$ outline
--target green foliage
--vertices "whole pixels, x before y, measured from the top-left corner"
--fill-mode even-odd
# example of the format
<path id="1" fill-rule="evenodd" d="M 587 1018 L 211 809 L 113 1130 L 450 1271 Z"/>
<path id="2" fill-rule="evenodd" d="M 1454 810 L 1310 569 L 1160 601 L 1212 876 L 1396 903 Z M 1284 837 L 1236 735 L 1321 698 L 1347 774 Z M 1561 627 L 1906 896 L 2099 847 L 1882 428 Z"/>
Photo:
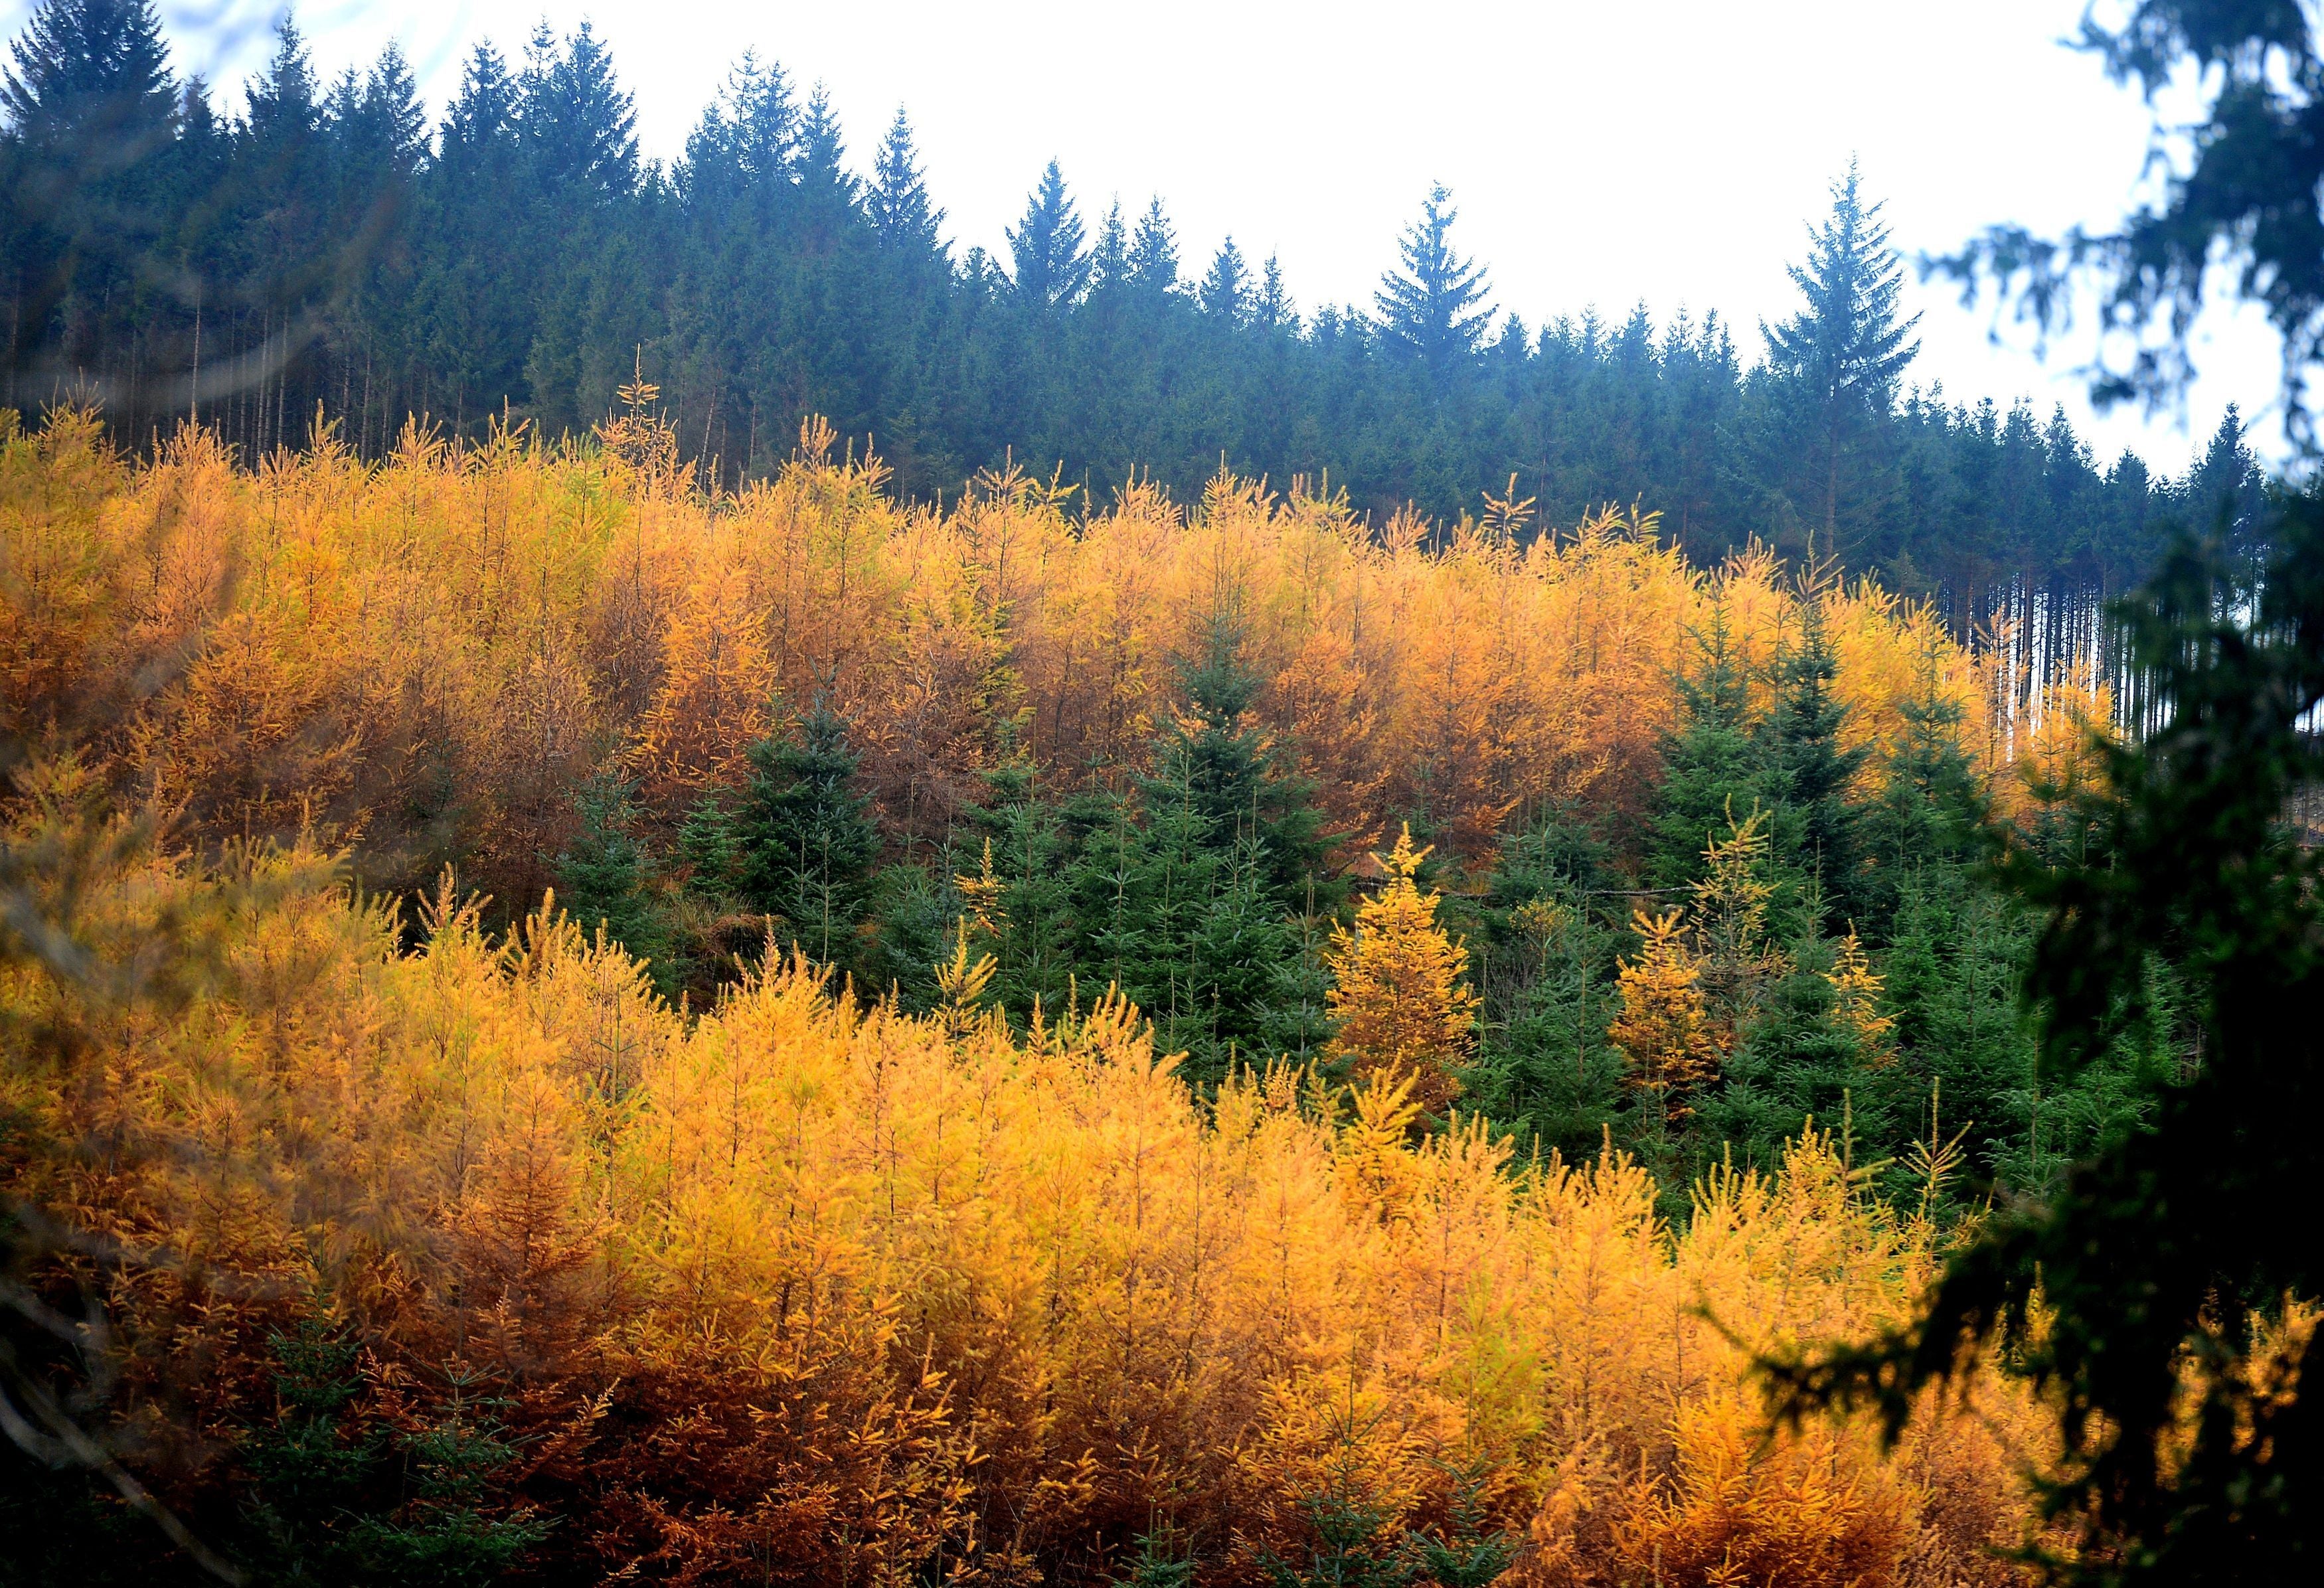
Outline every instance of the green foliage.
<path id="1" fill-rule="evenodd" d="M 2137 1124 L 2097 1131 L 2048 1201 L 2008 1208 L 1952 1260 L 1920 1319 L 1876 1341 L 1816 1360 L 1770 1364 L 1791 1408 L 1868 1400 L 1899 1427 L 1922 1386 L 1958 1376 L 1987 1342 L 2002 1341 L 2061 1409 L 2065 1460 L 2049 1498 L 2053 1515 L 2085 1536 L 2080 1556 L 2050 1563 L 2061 1580 L 2138 1583 L 2292 1581 L 2309 1574 L 2324 1476 L 2302 1371 L 2313 1350 L 2282 1339 L 2287 1299 L 2324 1290 L 2324 1247 L 2303 1213 L 2324 1106 L 2315 1002 L 2324 989 L 2317 858 L 2288 819 L 2293 795 L 2324 776 L 2324 752 L 2304 723 L 2324 695 L 2324 498 L 2286 498 L 2269 530 L 2275 550 L 2255 609 L 2235 599 L 2239 572 L 2228 548 L 2185 544 L 2121 617 L 2172 714 L 2143 743 L 2102 747 L 2107 789 L 2080 796 L 2096 857 L 2059 863 L 2020 849 L 2006 868 L 2013 890 L 2044 914 L 2027 978 L 2041 1032 L 2034 1079 L 2049 1091 L 2089 1083 L 2130 1044 L 2145 1048 L 2180 1022 L 2193 1027 L 2200 1060 L 2154 1093 Z"/>
<path id="2" fill-rule="evenodd" d="M 1462 252 L 1450 197 L 1427 193 L 1370 317 L 1333 307 L 1300 318 L 1279 271 L 1224 251 L 1203 285 L 1187 280 L 1160 200 L 1092 235 L 1056 164 L 1042 170 L 1001 258 L 947 243 L 900 115 L 853 172 L 834 112 L 773 63 L 742 62 L 669 164 L 640 159 L 634 107 L 600 36 L 538 31 L 510 58 L 478 44 L 430 140 L 410 68 L 392 50 L 346 81 L 324 84 L 287 23 L 243 117 L 220 116 L 199 81 L 173 78 L 152 8 L 124 0 L 48 0 L 33 11 L 0 130 L 0 271 L 17 310 L 10 355 L 18 393 L 101 386 L 117 436 L 142 447 L 194 409 L 248 455 L 302 440 L 318 408 L 361 456 L 379 457 L 414 412 L 471 441 L 503 419 L 585 436 L 641 363 L 691 460 L 733 484 L 779 467 L 804 413 L 877 441 L 905 493 L 923 500 L 1014 454 L 1075 479 L 1147 477 L 1194 500 L 1222 457 L 1247 477 L 1328 479 L 1379 518 L 1407 502 L 1450 521 L 1518 473 L 1551 522 L 1609 500 L 1646 500 L 1704 564 L 1759 538 L 1795 553 L 1811 535 L 1908 592 L 1997 588 L 2010 574 L 2120 584 L 2154 554 L 2156 524 L 2188 488 L 2152 479 L 2135 458 L 2099 467 L 2063 421 L 1898 390 L 1910 344 L 1895 303 L 1895 260 L 1854 171 L 1810 239 L 1799 313 L 1769 327 L 1762 363 L 1721 319 L 1564 317 L 1531 328 L 1489 310 L 1482 266 Z"/>
<path id="3" fill-rule="evenodd" d="M 1112 1579 L 1117 1588 L 1194 1588 L 1195 1564 L 1191 1556 L 1180 1553 L 1177 1540 L 1166 1529 L 1157 1529 L 1142 1534 L 1138 1540 L 1138 1555 L 1130 1562 L 1128 1574 Z"/>
<path id="4" fill-rule="evenodd" d="M 870 904 L 872 868 L 880 849 L 868 799 L 853 789 L 859 758 L 847 744 L 847 726 L 819 693 L 796 738 L 761 739 L 748 751 L 752 773 L 743 804 L 734 822 L 742 840 L 741 884 L 744 901 L 754 910 L 777 919 L 779 940 L 798 944 L 816 962 L 849 971 L 857 966 L 857 931 Z"/>
<path id="5" fill-rule="evenodd" d="M 1847 709 L 1833 691 L 1838 665 L 1819 606 L 1804 602 L 1802 635 L 1778 663 L 1774 707 L 1758 730 L 1762 782 L 1772 813 L 1771 833 L 1776 862 L 1791 879 L 1775 908 L 1793 915 L 1794 931 L 1812 932 L 1821 923 L 1825 901 L 1849 919 L 1857 913 L 1862 901 L 1858 811 L 1851 798 L 1851 785 L 1866 753 L 1840 743 Z"/>
<path id="6" fill-rule="evenodd" d="M 1700 878 L 1705 848 L 1727 831 L 1732 820 L 1748 812 L 1758 788 L 1758 755 L 1748 700 L 1748 679 L 1723 602 L 1713 608 L 1708 627 L 1691 637 L 1695 656 L 1678 681 L 1682 711 L 1680 727 L 1662 744 L 1664 776 L 1645 849 L 1644 881 L 1650 888 L 1680 889 Z M 1737 794 L 1747 794 L 1737 809 Z"/>
<path id="7" fill-rule="evenodd" d="M 640 958 L 659 961 L 666 956 L 668 933 L 650 888 L 653 877 L 647 857 L 630 831 L 637 814 L 631 803 L 632 785 L 604 775 L 585 785 L 574 800 L 579 828 L 555 862 L 563 909 L 589 932 L 600 931 Z"/>
<path id="8" fill-rule="evenodd" d="M 1558 1149 L 1571 1160 L 1591 1156 L 1616 1119 L 1621 1100 L 1621 1059 L 1605 1038 L 1608 1023 L 1618 1006 L 1613 975 L 1628 935 L 1605 924 L 1602 905 L 1624 906 L 1628 895 L 1600 890 L 1611 879 L 1609 848 L 1568 812 L 1551 811 L 1504 842 L 1470 937 L 1473 978 L 1480 990 L 1481 1038 L 1475 1064 L 1462 1076 L 1465 1104 L 1484 1113 L 1526 1151 Z"/>

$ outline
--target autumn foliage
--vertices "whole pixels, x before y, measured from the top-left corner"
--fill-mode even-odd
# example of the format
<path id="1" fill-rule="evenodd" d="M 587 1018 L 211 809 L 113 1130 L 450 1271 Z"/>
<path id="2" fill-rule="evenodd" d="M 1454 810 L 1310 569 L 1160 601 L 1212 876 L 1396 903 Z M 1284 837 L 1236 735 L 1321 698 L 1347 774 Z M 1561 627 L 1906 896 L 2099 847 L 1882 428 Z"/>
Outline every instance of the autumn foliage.
<path id="1" fill-rule="evenodd" d="M 1868 1195 L 1812 1128 L 1777 1166 L 1711 1174 L 1681 1225 L 1647 1170 L 1611 1147 L 1582 1162 L 1521 1150 L 1460 1102 L 1478 1001 L 1404 818 L 1423 812 L 1456 874 L 1530 810 L 1580 800 L 1619 821 L 1646 809 L 1692 638 L 1716 603 L 1742 655 L 1766 662 L 1818 604 L 1855 743 L 1885 743 L 1933 673 L 1974 755 L 1997 766 L 1986 675 L 1925 613 L 1866 586 L 1802 591 L 1760 556 L 1706 573 L 1621 514 L 1520 545 L 1496 524 L 1364 526 L 1332 496 L 1221 477 L 1191 509 L 1131 484 L 1101 511 L 1021 473 L 986 476 L 942 509 L 893 500 L 881 468 L 811 426 L 788 469 L 734 495 L 696 492 L 647 427 L 558 449 L 513 435 L 453 451 L 415 427 L 385 464 L 361 464 L 326 436 L 246 471 L 200 432 L 131 470 L 72 413 L 0 436 L 0 733 L 43 748 L 7 806 L 22 853 L 150 812 L 166 842 L 132 847 L 44 904 L 108 955 L 185 939 L 198 996 L 114 1001 L 30 959 L 0 961 L 0 1186 L 99 1235 L 124 1365 L 111 1416 L 152 1430 L 151 1481 L 199 1528 L 328 1552 L 504 1547 L 546 1581 L 1101 1583 L 1157 1537 L 1184 1543 L 1205 1583 L 1252 1583 L 1317 1550 L 1323 1495 L 1384 1555 L 1480 1528 L 1516 1541 L 1513 1583 L 1999 1583 L 2032 1514 L 2021 1473 L 2044 1456 L 2038 1409 L 1997 1361 L 1975 1374 L 1967 1407 L 1928 1405 L 1894 1451 L 1847 1420 L 1769 1433 L 1748 1364 L 1754 1353 L 1858 1336 L 1909 1316 L 1949 1237 Z M 819 699 L 851 722 L 882 841 L 899 858 L 934 851 L 1007 767 L 1033 763 L 1064 788 L 1120 788 L 1177 708 L 1177 668 L 1222 612 L 1240 625 L 1262 730 L 1313 780 L 1344 859 L 1397 836 L 1329 951 L 1331 1039 L 1308 1066 L 1257 1053 L 1204 1096 L 1120 996 L 1087 987 L 1013 1024 L 982 996 L 992 971 L 959 923 L 929 1014 L 857 996 L 770 941 L 706 1008 L 659 997 L 643 964 L 542 900 L 581 785 L 609 775 L 635 788 L 641 826 L 669 833 L 704 795 L 744 785 L 749 746 Z M 1639 930 L 1610 1036 L 1675 1112 L 1720 1061 L 1722 989 L 1770 972 L 1745 857 Z M 257 1514 L 234 1497 L 281 1469 L 289 1427 L 313 1451 L 374 1452 L 333 1510 Z M 1864 1041 L 1880 1040 L 1879 980 L 1849 938 L 1831 985 Z"/>
<path id="2" fill-rule="evenodd" d="M 484 1399 L 509 1458 L 481 1492 L 488 1514 L 555 1518 L 532 1556 L 553 1577 L 622 1566 L 668 1582 L 1094 1581 L 1157 1524 L 1195 1543 L 1207 1582 L 1255 1581 L 1260 1556 L 1305 1546 L 1305 1495 L 1351 1483 L 1396 1537 L 1445 1526 L 1461 1472 L 1486 1471 L 1488 1519 L 1524 1535 L 1518 1582 L 1606 1583 L 1735 1568 L 1791 1583 L 1997 1581 L 2025 1514 L 2011 1474 L 2036 1426 L 2023 1391 L 1984 1375 L 1975 1419 L 1931 1415 L 1887 1457 L 1866 1429 L 1820 1427 L 1764 1445 L 1747 1351 L 1851 1334 L 1901 1316 L 1935 1262 L 1934 1234 L 1852 1191 L 1827 1140 L 1803 1140 L 1778 1174 L 1715 1176 L 1683 1233 L 1663 1222 L 1646 1174 L 1627 1160 L 1519 1162 L 1471 1121 L 1415 1138 L 1406 1077 L 1366 1088 L 1350 1122 L 1329 1089 L 1284 1067 L 1242 1076 L 1201 1108 L 1119 1002 L 1071 1009 L 1026 1042 L 989 1015 L 967 1024 L 836 1004 L 813 968 L 781 962 L 691 1022 L 652 997 L 639 965 L 549 913 L 497 944 L 448 887 L 410 924 L 323 881 L 311 858 L 289 855 L 231 878 L 141 864 L 88 900 L 96 936 L 119 943 L 221 892 L 264 883 L 269 902 L 221 923 L 208 996 L 173 1019 L 120 1014 L 101 1066 L 42 1065 L 23 1045 L 34 1023 L 81 1017 L 72 989 L 28 972 L 8 978 L 8 1113 L 32 1126 L 8 1151 L 10 1190 L 75 1214 L 135 1252 L 115 1295 L 140 1405 L 180 1408 L 205 1441 L 172 1489 L 196 1517 L 246 1453 L 285 1339 L 309 1325 L 353 1336 L 364 1348 L 343 1425 L 412 1437 Z"/>

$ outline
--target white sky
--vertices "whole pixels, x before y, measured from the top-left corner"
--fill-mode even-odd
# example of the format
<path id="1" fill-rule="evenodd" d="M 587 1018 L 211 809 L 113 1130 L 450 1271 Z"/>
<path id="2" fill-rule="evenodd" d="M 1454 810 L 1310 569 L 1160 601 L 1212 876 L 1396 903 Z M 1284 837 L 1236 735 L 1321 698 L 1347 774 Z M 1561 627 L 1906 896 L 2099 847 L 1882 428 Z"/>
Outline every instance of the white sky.
<path id="1" fill-rule="evenodd" d="M 1496 301 L 1532 324 L 1592 306 L 1616 319 L 1642 299 L 1659 322 L 1680 306 L 1727 315 L 1748 357 L 1757 354 L 1757 324 L 1793 307 L 1785 270 L 1852 152 L 1905 251 L 1950 249 L 1986 224 L 2013 220 L 2047 230 L 2113 220 L 2135 189 L 2149 123 L 2136 94 L 2108 84 L 2095 60 L 2062 48 L 2084 0 L 1537 0 L 1526 4 L 1298 5 L 1199 0 L 1136 6 L 1084 0 L 884 0 L 881 5 L 725 4 L 310 0 L 298 14 L 323 72 L 369 61 L 390 36 L 401 40 L 433 108 L 441 108 L 473 41 L 490 37 L 512 59 L 541 15 L 561 30 L 586 15 L 611 46 L 649 155 L 669 156 L 745 47 L 829 89 L 860 170 L 899 103 L 910 113 L 931 188 L 956 243 L 997 249 L 1045 161 L 1055 155 L 1092 225 L 1116 194 L 1130 213 L 1160 192 L 1194 270 L 1229 233 L 1254 262 L 1277 252 L 1303 311 L 1327 300 L 1364 304 L 1431 180 L 1454 189 L 1460 246 L 1487 262 Z M 2176 472 L 2236 400 L 2248 416 L 2271 410 L 2277 385 L 2273 340 L 2257 314 L 2215 312 L 2201 331 L 2187 422 L 2092 416 L 2069 368 L 2089 351 L 2078 336 L 2039 363 L 2022 332 L 1989 346 L 1990 309 L 1962 310 L 1947 287 L 1914 286 L 1923 351 L 1912 374 L 1953 396 L 2062 401 L 2104 458 L 2127 445 Z M 265 56 L 272 0 L 162 0 L 181 63 L 231 87 Z M 12 33 L 26 0 L 0 0 Z M 2272 421 L 2255 438 L 2277 451 Z"/>

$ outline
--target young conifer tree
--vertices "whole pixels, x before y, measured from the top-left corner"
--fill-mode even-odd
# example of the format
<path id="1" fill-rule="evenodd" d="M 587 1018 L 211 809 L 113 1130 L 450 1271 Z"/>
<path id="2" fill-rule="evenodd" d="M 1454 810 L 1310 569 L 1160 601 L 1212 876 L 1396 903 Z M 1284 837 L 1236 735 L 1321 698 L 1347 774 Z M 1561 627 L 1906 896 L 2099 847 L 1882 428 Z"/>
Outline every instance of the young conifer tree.
<path id="1" fill-rule="evenodd" d="M 797 738 L 762 740 L 749 751 L 753 773 L 740 820 L 744 850 L 742 874 L 746 903 L 779 921 L 779 933 L 819 963 L 846 968 L 853 966 L 856 932 L 868 906 L 872 867 L 878 853 L 878 835 L 870 814 L 870 801 L 853 788 L 859 759 L 847 742 L 847 725 L 820 693 Z"/>
<path id="2" fill-rule="evenodd" d="M 1326 959 L 1335 979 L 1328 1002 L 1337 1027 L 1326 1059 L 1356 1079 L 1414 1078 L 1414 1099 L 1425 1108 L 1442 1112 L 1461 1091 L 1456 1071 L 1466 1060 L 1475 1023 L 1477 995 L 1463 983 L 1468 954 L 1436 922 L 1440 895 L 1420 891 L 1415 877 L 1430 849 L 1415 849 L 1407 823 L 1389 855 L 1379 858 L 1388 875 L 1381 892 L 1359 904 L 1354 928 L 1336 928 Z"/>

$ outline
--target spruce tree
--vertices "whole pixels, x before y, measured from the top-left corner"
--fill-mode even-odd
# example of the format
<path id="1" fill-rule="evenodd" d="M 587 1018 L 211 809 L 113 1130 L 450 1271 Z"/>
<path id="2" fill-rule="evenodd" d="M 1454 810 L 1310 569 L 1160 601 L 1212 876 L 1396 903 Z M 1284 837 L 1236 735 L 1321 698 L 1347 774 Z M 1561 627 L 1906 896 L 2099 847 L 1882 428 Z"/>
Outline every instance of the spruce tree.
<path id="1" fill-rule="evenodd" d="M 1866 203 L 1854 160 L 1832 189 L 1832 210 L 1821 226 L 1812 229 L 1808 261 L 1789 271 L 1805 303 L 1793 317 L 1775 326 L 1762 326 L 1784 427 L 1782 445 L 1802 460 L 1784 473 L 1802 521 L 1819 535 L 1824 555 L 1860 540 L 1866 524 L 1869 473 L 1879 466 L 1871 445 L 1891 412 L 1895 384 L 1919 349 L 1910 334 L 1919 317 L 1900 317 L 1904 272 L 1877 203 Z"/>
<path id="2" fill-rule="evenodd" d="M 1047 166 L 1017 226 L 1007 231 L 1014 268 L 1014 281 L 1020 298 L 1036 308 L 1048 308 L 1075 301 L 1086 284 L 1091 262 L 1084 244 L 1084 227 L 1064 182 L 1059 163 L 1053 159 Z"/>
<path id="3" fill-rule="evenodd" d="M 1224 240 L 1209 270 L 1196 289 L 1196 299 L 1204 312 L 1230 326 L 1240 326 L 1246 321 L 1251 303 L 1248 270 L 1231 235 Z"/>
<path id="4" fill-rule="evenodd" d="M 1801 636 L 1778 663 L 1775 704 L 1758 730 L 1762 776 L 1773 811 L 1773 835 L 1777 859 L 1801 879 L 1789 902 L 1802 912 L 1795 931 L 1818 931 L 1826 906 L 1850 919 L 1863 905 L 1858 818 L 1851 785 L 1867 751 L 1841 743 L 1847 707 L 1835 692 L 1838 665 L 1819 602 L 1805 601 Z"/>
<path id="5" fill-rule="evenodd" d="M 846 723 L 819 692 L 796 738 L 762 739 L 748 751 L 752 772 L 738 821 L 743 846 L 742 877 L 744 903 L 779 922 L 779 933 L 818 963 L 845 969 L 854 968 L 858 932 L 869 903 L 872 867 L 880 848 L 868 798 L 853 788 L 859 758 L 848 745 Z"/>
<path id="6" fill-rule="evenodd" d="M 943 251 L 940 232 L 945 212 L 930 204 L 907 115 L 900 106 L 880 146 L 867 197 L 867 208 L 882 249 L 908 257 L 933 257 Z"/>
<path id="7" fill-rule="evenodd" d="M 629 829 L 636 819 L 630 784 L 602 776 L 585 785 L 573 802 L 579 822 L 577 831 L 556 860 L 562 909 L 590 933 L 600 930 L 641 959 L 659 960 L 667 949 L 663 924 L 650 889 L 652 867 Z"/>
<path id="8" fill-rule="evenodd" d="M 1175 289 L 1178 281 L 1179 261 L 1175 234 L 1158 196 L 1151 198 L 1135 230 L 1128 254 L 1130 282 L 1157 296 Z"/>
<path id="9" fill-rule="evenodd" d="M 1662 744 L 1664 776 L 1645 843 L 1645 883 L 1650 887 L 1670 891 L 1684 887 L 1702 877 L 1704 850 L 1735 822 L 1743 821 L 1766 793 L 1748 702 L 1748 681 L 1724 601 L 1713 605 L 1706 628 L 1691 636 L 1696 656 L 1677 680 L 1682 707 L 1681 725 Z"/>
<path id="10" fill-rule="evenodd" d="M 1383 337 L 1389 346 L 1419 363 L 1441 386 L 1473 361 L 1491 317 L 1483 268 L 1452 250 L 1450 230 L 1458 215 L 1442 184 L 1431 188 L 1419 218 L 1407 228 L 1399 244 L 1402 270 L 1387 273 L 1375 298 Z"/>

